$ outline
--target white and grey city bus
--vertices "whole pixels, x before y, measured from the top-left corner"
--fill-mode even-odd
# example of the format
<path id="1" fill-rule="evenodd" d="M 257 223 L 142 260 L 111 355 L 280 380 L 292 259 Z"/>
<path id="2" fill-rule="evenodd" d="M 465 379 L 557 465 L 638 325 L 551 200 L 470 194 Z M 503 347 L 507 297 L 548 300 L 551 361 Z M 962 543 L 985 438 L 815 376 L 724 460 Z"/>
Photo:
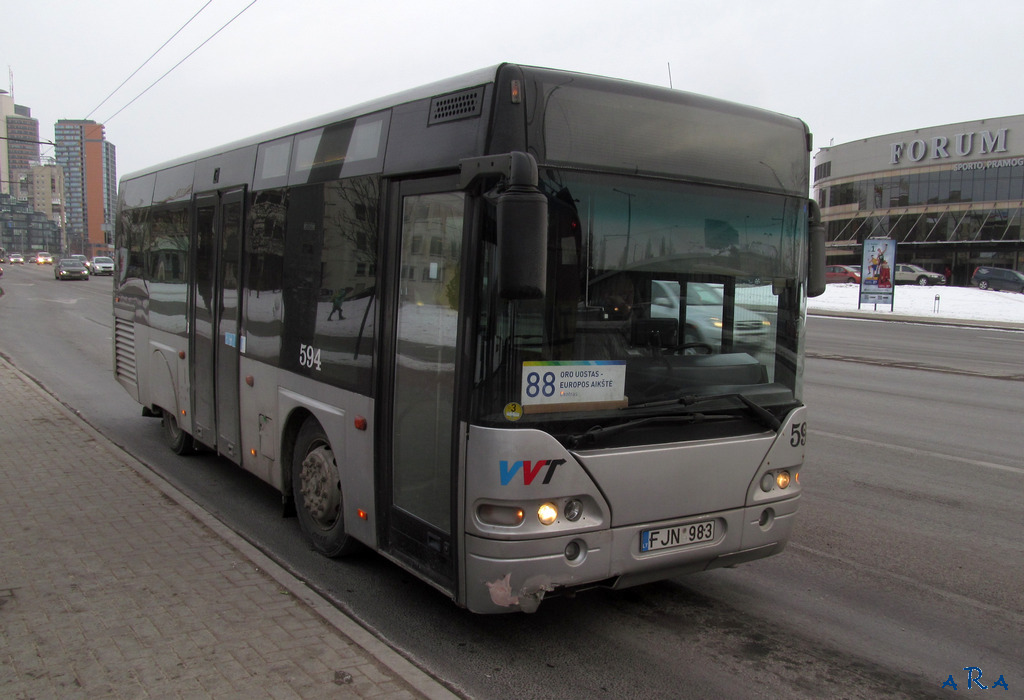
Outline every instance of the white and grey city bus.
<path id="1" fill-rule="evenodd" d="M 534 611 L 543 597 L 598 586 L 617 588 L 770 556 L 785 548 L 798 506 L 807 427 L 802 391 L 805 300 L 823 289 L 822 230 L 808 192 L 810 134 L 799 119 L 674 90 L 562 71 L 503 64 L 140 171 L 121 180 L 116 222 L 115 376 L 149 416 L 161 416 L 166 440 L 180 454 L 202 445 L 278 488 L 315 548 L 331 558 L 368 546 L 476 612 Z"/>

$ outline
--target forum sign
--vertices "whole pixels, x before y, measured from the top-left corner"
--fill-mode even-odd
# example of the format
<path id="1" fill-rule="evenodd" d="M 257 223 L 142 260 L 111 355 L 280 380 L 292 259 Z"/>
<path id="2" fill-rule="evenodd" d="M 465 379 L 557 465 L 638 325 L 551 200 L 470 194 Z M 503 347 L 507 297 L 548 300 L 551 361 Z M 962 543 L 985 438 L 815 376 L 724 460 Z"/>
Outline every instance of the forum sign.
<path id="1" fill-rule="evenodd" d="M 917 164 L 924 160 L 943 160 L 955 157 L 962 158 L 1008 152 L 1006 147 L 1008 128 L 1003 128 L 994 132 L 990 131 L 967 132 L 956 134 L 951 138 L 947 136 L 937 136 L 927 139 L 918 139 L 908 142 L 897 142 L 890 145 L 890 164 L 899 164 L 905 159 Z"/>

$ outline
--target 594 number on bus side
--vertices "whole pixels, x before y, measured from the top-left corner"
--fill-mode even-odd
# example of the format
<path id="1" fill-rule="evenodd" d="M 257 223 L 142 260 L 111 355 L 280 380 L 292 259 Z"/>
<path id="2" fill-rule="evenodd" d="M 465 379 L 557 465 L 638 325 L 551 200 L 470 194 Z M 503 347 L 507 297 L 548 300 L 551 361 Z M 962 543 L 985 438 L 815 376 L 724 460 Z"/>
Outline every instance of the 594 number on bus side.
<path id="1" fill-rule="evenodd" d="M 304 344 L 300 344 L 299 362 L 300 366 L 319 371 L 322 369 L 321 364 L 321 350 L 310 345 Z"/>

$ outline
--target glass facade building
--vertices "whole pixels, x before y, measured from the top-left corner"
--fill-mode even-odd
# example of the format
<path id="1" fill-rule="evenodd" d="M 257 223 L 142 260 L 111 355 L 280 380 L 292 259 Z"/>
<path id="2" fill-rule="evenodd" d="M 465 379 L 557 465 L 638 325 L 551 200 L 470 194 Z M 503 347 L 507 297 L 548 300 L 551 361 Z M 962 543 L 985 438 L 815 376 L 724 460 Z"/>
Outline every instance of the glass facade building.
<path id="1" fill-rule="evenodd" d="M 827 228 L 828 264 L 859 264 L 861 243 L 868 238 L 891 238 L 897 242 L 898 262 L 917 264 L 936 272 L 950 271 L 952 284 L 967 285 L 974 268 L 983 265 L 1024 270 L 1024 114 L 895 133 L 820 149 L 814 158 L 814 195 Z"/>

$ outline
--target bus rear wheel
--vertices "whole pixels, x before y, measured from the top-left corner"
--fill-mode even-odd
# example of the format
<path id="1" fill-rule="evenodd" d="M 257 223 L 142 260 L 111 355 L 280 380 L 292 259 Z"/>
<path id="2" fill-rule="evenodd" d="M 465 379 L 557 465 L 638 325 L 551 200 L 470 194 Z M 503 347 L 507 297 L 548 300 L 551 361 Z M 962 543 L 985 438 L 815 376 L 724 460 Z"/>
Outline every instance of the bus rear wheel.
<path id="1" fill-rule="evenodd" d="M 332 558 L 350 554 L 358 549 L 358 543 L 345 532 L 342 491 L 339 472 L 332 448 L 323 428 L 314 418 L 308 418 L 300 430 L 294 448 L 291 467 L 292 489 L 295 506 L 301 527 L 316 551 Z"/>

